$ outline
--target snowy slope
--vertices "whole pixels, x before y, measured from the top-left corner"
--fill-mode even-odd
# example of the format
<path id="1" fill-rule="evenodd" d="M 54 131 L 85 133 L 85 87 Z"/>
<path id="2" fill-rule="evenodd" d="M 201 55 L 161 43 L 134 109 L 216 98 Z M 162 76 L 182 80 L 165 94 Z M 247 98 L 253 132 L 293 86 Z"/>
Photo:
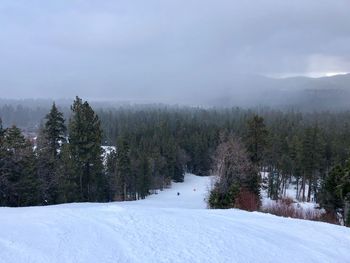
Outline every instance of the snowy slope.
<path id="1" fill-rule="evenodd" d="M 282 218 L 270 215 L 234 210 L 207 210 L 204 200 L 210 178 L 187 175 L 183 184 L 174 184 L 172 189 L 165 190 L 144 200 L 133 202 L 98 204 L 69 204 L 46 207 L 16 208 L 0 208 L 0 262 L 8 263 L 33 262 L 176 262 L 326 262 L 349 262 L 350 246 L 350 229 L 343 227 L 322 223 Z"/>

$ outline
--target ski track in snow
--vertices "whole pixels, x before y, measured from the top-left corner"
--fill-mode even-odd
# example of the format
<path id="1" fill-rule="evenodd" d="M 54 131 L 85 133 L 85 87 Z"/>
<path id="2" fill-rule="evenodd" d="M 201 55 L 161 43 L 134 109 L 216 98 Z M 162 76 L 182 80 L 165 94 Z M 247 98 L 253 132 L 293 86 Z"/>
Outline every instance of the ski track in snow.
<path id="1" fill-rule="evenodd" d="M 251 213 L 234 209 L 226 210 L 207 210 L 205 200 L 211 177 L 200 177 L 192 175 L 185 175 L 185 183 L 174 183 L 171 189 L 166 189 L 141 201 L 104 203 L 78 203 L 41 207 L 15 208 L 0 208 L 0 263 L 83 262 L 132 262 L 291 262 L 349 262 L 350 246 L 350 229 L 330 224 L 278 217 L 255 212 Z"/>

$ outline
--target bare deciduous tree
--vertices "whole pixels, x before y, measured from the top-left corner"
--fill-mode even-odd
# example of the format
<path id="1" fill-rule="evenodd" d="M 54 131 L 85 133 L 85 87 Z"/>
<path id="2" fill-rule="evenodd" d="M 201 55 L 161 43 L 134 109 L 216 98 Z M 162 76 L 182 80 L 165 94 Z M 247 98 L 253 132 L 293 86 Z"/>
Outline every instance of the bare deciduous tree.
<path id="1" fill-rule="evenodd" d="M 216 152 L 215 162 L 216 164 L 216 173 L 219 177 L 218 182 L 219 187 L 223 192 L 227 191 L 232 184 L 236 184 L 249 187 L 246 184 L 255 178 L 257 174 L 256 170 L 249 159 L 247 152 L 244 147 L 240 140 L 232 136 L 230 136 L 227 140 L 219 145 Z"/>
<path id="2" fill-rule="evenodd" d="M 256 195 L 258 202 L 259 190 L 259 183 L 257 170 L 251 162 L 246 150 L 240 140 L 232 136 L 230 136 L 218 146 L 215 157 L 215 165 L 214 169 L 218 177 L 213 190 L 214 196 L 214 202 L 220 202 L 219 199 L 224 201 L 225 205 L 220 203 L 218 207 L 234 207 L 238 203 L 233 199 L 238 195 L 241 190 L 248 191 Z M 211 198 L 212 202 L 213 198 Z M 214 206 L 210 204 L 210 206 Z"/>

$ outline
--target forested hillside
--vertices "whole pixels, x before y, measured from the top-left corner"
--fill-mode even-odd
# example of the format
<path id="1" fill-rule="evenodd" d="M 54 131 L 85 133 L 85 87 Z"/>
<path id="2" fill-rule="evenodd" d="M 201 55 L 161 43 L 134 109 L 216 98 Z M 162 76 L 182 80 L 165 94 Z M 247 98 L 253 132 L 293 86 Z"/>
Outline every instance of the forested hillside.
<path id="1" fill-rule="evenodd" d="M 238 108 L 210 109 L 187 107 L 144 106 L 101 109 L 93 110 L 88 103 L 76 98 L 69 113 L 63 114 L 55 104 L 42 121 L 42 125 L 37 131 L 37 140 L 33 142 L 26 140 L 17 127 L 3 128 L 1 134 L 1 162 L 0 167 L 1 205 L 17 206 L 49 204 L 78 201 L 97 201 L 130 200 L 143 198 L 156 189 L 167 187 L 172 181 L 181 182 L 186 171 L 199 175 L 209 175 L 215 172 L 216 159 L 218 146 L 231 137 L 239 141 L 257 170 L 269 172 L 268 185 L 269 196 L 274 199 L 280 198 L 289 184 L 295 184 L 298 200 L 317 201 L 330 211 L 335 212 L 344 209 L 349 191 L 348 164 L 350 145 L 350 112 L 324 112 L 304 113 L 293 111 L 281 111 L 268 109 L 246 110 Z M 101 149 L 102 145 L 116 146 L 116 149 L 104 155 Z"/>

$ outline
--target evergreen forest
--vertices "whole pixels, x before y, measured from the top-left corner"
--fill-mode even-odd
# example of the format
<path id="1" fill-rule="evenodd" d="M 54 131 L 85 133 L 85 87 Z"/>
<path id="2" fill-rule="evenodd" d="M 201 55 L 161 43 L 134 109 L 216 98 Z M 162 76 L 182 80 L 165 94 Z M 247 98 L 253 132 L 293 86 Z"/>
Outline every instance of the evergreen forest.
<path id="1" fill-rule="evenodd" d="M 148 195 L 170 186 L 172 182 L 182 182 L 187 172 L 202 176 L 231 172 L 237 175 L 238 181 L 217 186 L 211 196 L 211 207 L 216 208 L 234 207 L 230 199 L 238 196 L 241 189 L 254 193 L 259 200 L 260 187 L 264 184 L 270 198 L 277 200 L 283 196 L 289 184 L 293 184 L 296 189 L 296 199 L 303 201 L 315 201 L 331 213 L 345 212 L 345 207 L 350 199 L 350 111 L 325 112 L 301 112 L 294 110 L 224 108 L 210 108 L 150 105 L 128 107 L 92 108 L 88 102 L 76 97 L 69 110 L 54 103 L 47 111 L 35 130 L 35 136 L 30 136 L 17 127 L 16 119 L 23 123 L 23 117 L 11 112 L 12 124 L 0 125 L 0 206 L 21 206 L 46 205 L 73 202 L 104 202 L 143 199 Z M 235 163 L 237 168 L 229 170 L 223 163 Z M 2 109 L 0 118 L 9 120 L 9 114 Z M 260 172 L 268 172 L 268 178 L 261 178 Z M 239 176 L 245 173 L 250 175 L 245 179 Z M 25 110 L 19 112 L 30 112 L 34 109 Z M 224 157 L 228 151 L 229 158 Z"/>

